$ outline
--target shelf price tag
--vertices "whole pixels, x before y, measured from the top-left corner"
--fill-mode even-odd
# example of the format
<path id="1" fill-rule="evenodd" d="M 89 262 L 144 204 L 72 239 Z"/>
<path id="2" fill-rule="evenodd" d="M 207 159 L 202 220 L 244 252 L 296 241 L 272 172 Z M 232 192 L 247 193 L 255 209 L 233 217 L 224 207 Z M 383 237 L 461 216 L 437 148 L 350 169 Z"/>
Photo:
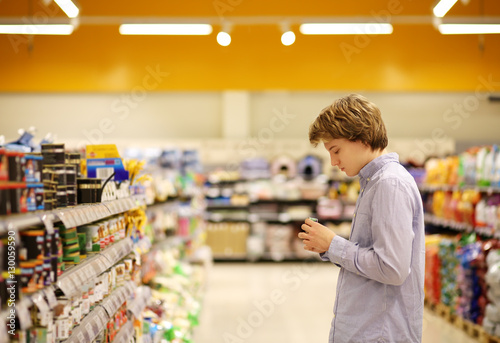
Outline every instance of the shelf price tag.
<path id="1" fill-rule="evenodd" d="M 115 300 L 115 307 L 116 307 L 115 311 L 123 304 L 121 291 L 116 295 Z"/>
<path id="2" fill-rule="evenodd" d="M 119 200 L 118 199 L 113 201 L 113 206 L 115 210 L 115 214 L 117 214 L 121 212 L 121 205 Z"/>
<path id="3" fill-rule="evenodd" d="M 94 218 L 92 213 L 91 213 L 88 205 L 87 205 L 82 208 L 82 212 L 86 219 L 86 223 L 90 223 L 94 221 Z"/>
<path id="4" fill-rule="evenodd" d="M 88 333 L 83 331 L 84 330 L 79 330 L 78 335 L 77 333 L 77 338 L 78 342 L 84 343 L 87 342 L 91 341 L 91 337 L 89 337 Z"/>
<path id="5" fill-rule="evenodd" d="M 43 291 L 47 299 L 48 304 L 50 308 L 54 308 L 57 304 L 57 300 L 55 294 L 54 295 L 54 290 L 50 287 L 43 290 Z"/>
<path id="6" fill-rule="evenodd" d="M 110 215 L 113 215 L 114 214 L 111 208 L 111 203 L 109 202 L 103 202 L 105 203 L 100 203 L 109 211 Z"/>
<path id="7" fill-rule="evenodd" d="M 99 275 L 107 269 L 109 261 L 104 257 L 105 256 L 99 255 L 98 259 L 95 260 L 92 264 L 92 266 L 97 276 L 98 275 Z"/>
<path id="8" fill-rule="evenodd" d="M 86 265 L 85 267 L 81 269 L 80 273 L 82 274 L 82 278 L 84 278 L 84 282 L 82 283 L 86 283 L 85 282 L 93 277 L 93 274 L 91 270 L 90 265 Z"/>
<path id="9" fill-rule="evenodd" d="M 50 310 L 50 309 L 47 303 L 44 299 L 42 293 L 36 293 L 32 298 L 33 303 L 36 305 L 41 315 L 41 318 L 45 318 L 45 317 Z"/>
<path id="10" fill-rule="evenodd" d="M 101 219 L 101 215 L 99 211 L 99 204 L 90 204 L 89 207 L 89 211 L 92 215 L 94 222 L 95 220 L 99 220 Z"/>
<path id="11" fill-rule="evenodd" d="M 117 299 L 118 305 L 117 307 L 121 306 L 122 303 L 123 305 L 124 299 L 123 288 L 120 288 L 120 289 L 117 294 Z"/>
<path id="12" fill-rule="evenodd" d="M 98 214 L 99 213 L 96 213 L 95 205 L 93 204 L 91 204 L 87 206 L 87 210 L 89 215 L 93 222 L 94 221 L 99 220 L 100 218 Z"/>
<path id="13" fill-rule="evenodd" d="M 87 209 L 86 207 L 83 207 L 79 209 L 80 216 L 81 220 L 82 220 L 81 225 L 85 225 L 91 222 L 92 221 L 88 214 Z"/>
<path id="14" fill-rule="evenodd" d="M 85 327 L 85 329 L 90 337 L 92 339 L 93 339 L 95 335 L 94 330 L 91 324 L 92 323 L 87 323 Z"/>
<path id="15" fill-rule="evenodd" d="M 130 281 L 126 283 L 125 286 L 127 289 L 129 293 L 129 295 L 133 293 L 134 289 L 134 287 L 133 282 Z"/>
<path id="16" fill-rule="evenodd" d="M 40 215 L 40 219 L 44 225 L 46 229 L 48 234 L 53 234 L 54 232 L 54 228 L 52 220 L 50 220 L 48 215 L 46 214 L 42 215 Z"/>
<path id="17" fill-rule="evenodd" d="M 128 211 L 130 209 L 125 200 L 123 199 L 119 199 L 122 212 Z"/>
<path id="18" fill-rule="evenodd" d="M 87 268 L 85 268 L 81 269 L 75 270 L 74 274 L 73 272 L 74 282 L 77 284 L 75 285 L 80 285 L 80 286 L 86 282 L 88 278 L 87 277 L 85 273 L 85 269 Z"/>
<path id="19" fill-rule="evenodd" d="M 100 309 L 99 313 L 98 314 L 99 317 L 102 325 L 106 325 L 104 324 L 107 323 L 108 319 L 106 316 L 106 315 L 105 311 L 104 311 Z"/>
<path id="20" fill-rule="evenodd" d="M 97 212 L 101 218 L 104 218 L 109 216 L 113 214 L 108 210 L 106 206 L 101 203 L 102 204 L 98 204 L 96 208 Z"/>
<path id="21" fill-rule="evenodd" d="M 93 222 L 97 220 L 96 216 L 93 210 L 92 209 L 92 205 L 87 205 L 85 208 L 85 212 L 89 221 L 89 222 Z"/>
<path id="22" fill-rule="evenodd" d="M 95 336 L 96 335 L 100 332 L 104 325 L 103 324 L 98 316 L 94 316 L 92 321 L 91 322 L 92 327 L 94 331 Z"/>
<path id="23" fill-rule="evenodd" d="M 57 211 L 56 214 L 57 216 L 61 221 L 66 228 L 68 228 L 72 227 L 70 221 L 69 216 L 66 215 L 65 211 Z"/>
<path id="24" fill-rule="evenodd" d="M 102 202 L 100 207 L 102 214 L 103 212 L 103 215 L 107 217 L 108 216 L 113 215 L 113 214 L 107 206 L 106 207 L 104 203 L 103 204 Z"/>
<path id="25" fill-rule="evenodd" d="M 75 294 L 76 293 L 75 291 L 78 287 L 78 285 L 71 276 L 72 275 L 70 275 L 57 282 L 58 286 L 63 292 L 68 297 Z"/>
<path id="26" fill-rule="evenodd" d="M 108 209 L 109 208 L 112 214 L 117 214 L 119 212 L 119 208 L 118 210 L 116 200 L 113 200 L 108 203 L 109 205 Z"/>
<path id="27" fill-rule="evenodd" d="M 120 210 L 118 206 L 118 202 L 117 200 L 113 200 L 110 204 L 111 206 L 112 212 L 113 214 L 117 214 L 121 211 Z"/>
<path id="28" fill-rule="evenodd" d="M 84 224 L 85 222 L 83 218 L 82 219 L 82 214 L 80 209 L 76 208 L 72 210 L 76 222 L 76 226 L 80 226 Z"/>

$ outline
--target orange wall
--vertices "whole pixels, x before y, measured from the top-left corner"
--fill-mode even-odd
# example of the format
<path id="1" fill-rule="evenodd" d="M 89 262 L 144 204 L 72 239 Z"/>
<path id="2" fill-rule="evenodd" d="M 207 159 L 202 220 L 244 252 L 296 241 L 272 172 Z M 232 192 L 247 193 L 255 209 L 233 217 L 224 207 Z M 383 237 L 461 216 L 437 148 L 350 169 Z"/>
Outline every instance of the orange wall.
<path id="1" fill-rule="evenodd" d="M 71 36 L 35 36 L 30 43 L 25 36 L 0 36 L 0 91 L 87 91 L 108 92 L 147 88 L 151 90 L 214 90 L 231 89 L 354 90 L 406 91 L 439 90 L 456 91 L 475 90 L 480 83 L 478 77 L 491 78 L 497 81 L 497 90 L 500 90 L 500 35 L 483 36 L 483 50 L 480 46 L 481 38 L 475 35 L 443 36 L 430 25 L 394 25 L 394 34 L 386 36 L 302 36 L 293 25 L 298 39 L 294 45 L 285 48 L 281 43 L 279 26 L 236 26 L 232 33 L 233 43 L 227 47 L 220 47 L 215 40 L 217 26 L 212 35 L 199 37 L 141 36 L 121 36 L 116 25 L 81 25 Z M 249 0 L 231 0 L 239 5 L 226 15 L 304 15 L 308 16 L 369 15 L 385 10 L 391 1 L 362 1 L 354 7 L 351 1 L 341 0 L 279 1 Z M 217 16 L 212 0 L 172 1 L 108 1 L 82 0 L 82 16 L 110 15 L 139 16 Z M 432 1 L 418 1 L 400 0 L 401 15 L 430 15 Z M 0 4 L 0 16 L 26 16 L 26 8 L 18 4 L 19 0 L 2 0 Z M 478 15 L 478 0 L 472 0 L 468 6 L 456 5 L 455 14 Z M 487 0 L 484 5 L 488 15 L 500 15 L 500 1 Z M 143 83 L 152 69 L 157 69 L 164 73 L 156 82 Z M 44 10 L 37 0 L 34 12 Z M 352 48 L 352 54 L 348 55 L 341 49 Z M 56 9 L 50 16 L 59 15 Z"/>

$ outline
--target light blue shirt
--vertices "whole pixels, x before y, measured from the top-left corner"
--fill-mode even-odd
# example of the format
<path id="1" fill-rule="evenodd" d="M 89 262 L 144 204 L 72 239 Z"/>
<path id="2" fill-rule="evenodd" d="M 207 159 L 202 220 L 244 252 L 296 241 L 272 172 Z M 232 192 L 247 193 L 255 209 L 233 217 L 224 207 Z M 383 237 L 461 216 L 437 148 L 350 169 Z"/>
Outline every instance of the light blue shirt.
<path id="1" fill-rule="evenodd" d="M 399 162 L 399 156 L 395 153 L 389 153 L 374 159 L 360 170 L 360 191 L 352 224 L 350 239 L 347 240 L 337 235 L 332 241 L 328 251 L 320 255 L 324 261 L 330 261 L 340 266 L 334 312 L 329 340 L 330 343 L 370 342 L 401 342 L 408 343 L 421 342 L 423 319 L 425 247 L 425 238 L 422 200 L 414 179 Z"/>

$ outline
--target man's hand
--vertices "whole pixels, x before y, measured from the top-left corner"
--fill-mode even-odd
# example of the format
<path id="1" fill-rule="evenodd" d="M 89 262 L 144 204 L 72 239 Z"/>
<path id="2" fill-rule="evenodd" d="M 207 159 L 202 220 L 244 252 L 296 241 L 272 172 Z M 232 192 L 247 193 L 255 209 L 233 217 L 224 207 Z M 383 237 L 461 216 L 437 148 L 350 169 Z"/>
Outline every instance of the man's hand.
<path id="1" fill-rule="evenodd" d="M 308 218 L 305 222 L 301 227 L 305 232 L 300 232 L 298 235 L 299 238 L 303 240 L 304 245 L 304 249 L 310 251 L 318 253 L 324 253 L 329 249 L 331 242 L 335 235 L 331 230 L 324 226 Z"/>

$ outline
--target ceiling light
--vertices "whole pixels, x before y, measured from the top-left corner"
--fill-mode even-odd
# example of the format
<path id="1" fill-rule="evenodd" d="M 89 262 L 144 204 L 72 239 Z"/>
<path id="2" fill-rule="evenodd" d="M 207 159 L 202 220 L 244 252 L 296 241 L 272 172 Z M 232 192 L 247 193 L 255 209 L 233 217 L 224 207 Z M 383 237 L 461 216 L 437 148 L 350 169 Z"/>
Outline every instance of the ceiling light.
<path id="1" fill-rule="evenodd" d="M 338 35 L 359 34 L 372 34 L 376 35 L 381 34 L 390 34 L 394 31 L 392 25 L 387 23 L 305 23 L 300 26 L 300 33 L 307 35 L 333 35 L 340 34 Z"/>
<path id="2" fill-rule="evenodd" d="M 441 18 L 445 16 L 445 15 L 453 6 L 458 0 L 442 0 L 434 7 L 433 12 L 435 16 Z"/>
<path id="3" fill-rule="evenodd" d="M 281 41 L 283 45 L 288 46 L 292 45 L 295 41 L 296 37 L 293 31 L 286 31 L 288 32 L 284 32 L 281 37 Z"/>
<path id="4" fill-rule="evenodd" d="M 1 24 L 0 27 L 0 34 L 12 34 L 35 35 L 69 35 L 73 32 L 74 26 L 69 24 L 51 24 L 29 25 L 31 24 L 23 25 L 5 25 Z"/>
<path id="5" fill-rule="evenodd" d="M 500 24 L 439 24 L 438 28 L 441 34 L 500 34 Z"/>
<path id="6" fill-rule="evenodd" d="M 282 35 L 281 37 L 281 41 L 283 45 L 288 46 L 292 45 L 295 41 L 296 37 L 294 32 L 292 31 L 290 27 L 290 23 L 286 21 L 287 22 L 283 22 L 280 24 L 281 28 Z"/>
<path id="7" fill-rule="evenodd" d="M 217 38 L 217 42 L 222 46 L 226 46 L 230 45 L 231 41 L 231 37 L 229 33 L 222 31 L 218 33 Z"/>
<path id="8" fill-rule="evenodd" d="M 69 18 L 73 18 L 77 17 L 79 13 L 79 8 L 71 1 L 73 0 L 54 0 L 54 1 L 66 14 Z"/>
<path id="9" fill-rule="evenodd" d="M 212 26 L 208 24 L 122 24 L 119 29 L 120 34 L 125 35 L 208 35 L 212 33 Z"/>

